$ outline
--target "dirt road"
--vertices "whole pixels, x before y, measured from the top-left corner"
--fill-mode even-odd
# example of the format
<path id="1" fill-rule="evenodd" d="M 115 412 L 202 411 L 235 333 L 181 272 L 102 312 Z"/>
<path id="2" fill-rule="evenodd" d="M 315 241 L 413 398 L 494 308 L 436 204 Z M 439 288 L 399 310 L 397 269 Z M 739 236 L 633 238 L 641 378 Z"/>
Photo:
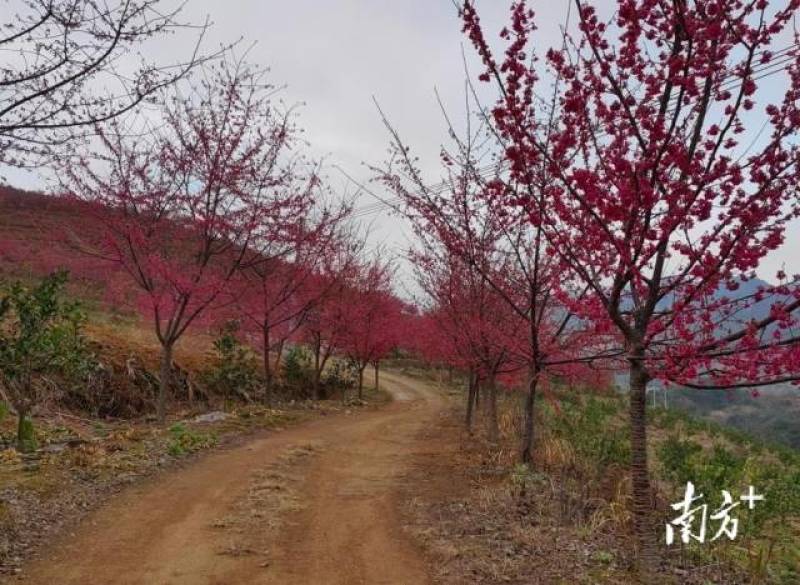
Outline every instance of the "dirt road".
<path id="1" fill-rule="evenodd" d="M 414 453 L 424 448 L 418 432 L 437 417 L 441 404 L 435 392 L 418 381 L 386 373 L 381 382 L 396 398 L 392 403 L 376 411 L 319 420 L 205 457 L 196 463 L 129 490 L 102 507 L 25 572 L 23 583 L 34 585 L 284 585 L 390 584 L 423 585 L 429 582 L 425 563 L 398 526 L 396 489 Z"/>

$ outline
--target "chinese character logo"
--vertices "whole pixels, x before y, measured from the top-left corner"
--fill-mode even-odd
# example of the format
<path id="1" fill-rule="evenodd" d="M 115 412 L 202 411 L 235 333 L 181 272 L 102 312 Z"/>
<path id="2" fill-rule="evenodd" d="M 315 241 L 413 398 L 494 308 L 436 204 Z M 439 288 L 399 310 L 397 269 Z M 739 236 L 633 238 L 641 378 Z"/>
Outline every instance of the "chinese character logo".
<path id="1" fill-rule="evenodd" d="M 681 541 L 687 545 L 692 539 L 704 544 L 706 539 L 708 519 L 708 504 L 700 503 L 703 498 L 703 494 L 695 495 L 695 485 L 691 482 L 687 482 L 685 493 L 683 501 L 670 505 L 674 510 L 680 512 L 679 516 L 666 525 L 666 544 L 671 545 L 675 542 L 676 529 L 679 533 Z M 724 535 L 732 541 L 736 538 L 738 531 L 738 519 L 732 516 L 731 512 L 744 501 L 750 510 L 754 509 L 756 502 L 764 499 L 763 495 L 756 494 L 753 486 L 749 486 L 748 492 L 740 496 L 739 501 L 734 501 L 728 490 L 722 490 L 723 503 L 714 513 L 710 515 L 710 519 L 718 523 L 718 528 L 710 540 L 715 541 Z"/>

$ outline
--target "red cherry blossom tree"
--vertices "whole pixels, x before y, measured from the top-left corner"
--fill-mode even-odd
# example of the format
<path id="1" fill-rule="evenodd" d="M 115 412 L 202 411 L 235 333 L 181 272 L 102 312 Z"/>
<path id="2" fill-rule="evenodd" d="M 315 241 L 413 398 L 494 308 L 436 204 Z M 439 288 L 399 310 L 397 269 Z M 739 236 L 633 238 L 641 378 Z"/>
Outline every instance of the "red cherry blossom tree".
<path id="1" fill-rule="evenodd" d="M 166 102 L 162 127 L 143 134 L 131 134 L 118 125 L 101 132 L 103 166 L 89 160 L 67 167 L 68 189 L 75 198 L 90 202 L 96 220 L 103 228 L 101 238 L 82 242 L 85 251 L 126 272 L 139 291 L 137 299 L 143 313 L 151 318 L 162 349 L 158 418 L 164 422 L 166 394 L 169 388 L 173 348 L 186 330 L 221 299 L 229 282 L 248 257 L 254 241 L 270 226 L 286 225 L 302 205 L 304 195 L 283 189 L 294 179 L 294 166 L 285 163 L 285 152 L 294 144 L 295 131 L 290 114 L 279 111 L 271 102 L 272 88 L 264 82 L 263 73 L 238 61 L 223 60 L 213 66 L 202 81 Z"/>
<path id="2" fill-rule="evenodd" d="M 298 337 L 311 347 L 314 360 L 313 389 L 315 397 L 319 399 L 326 398 L 322 383 L 322 373 L 332 357 L 342 351 L 347 323 L 350 299 L 349 289 L 353 287 L 360 270 L 361 262 L 360 258 L 363 252 L 366 240 L 350 228 L 343 224 L 342 228 L 325 253 L 318 271 L 311 280 L 308 286 L 314 290 L 314 301 L 304 315 Z"/>
<path id="3" fill-rule="evenodd" d="M 534 439 L 534 407 L 537 389 L 549 373 L 566 378 L 605 356 L 597 336 L 569 310 L 563 298 L 580 299 L 585 293 L 581 284 L 566 278 L 557 256 L 550 251 L 541 226 L 533 227 L 527 219 L 535 205 L 538 214 L 546 213 L 547 198 L 543 194 L 551 181 L 546 165 L 540 164 L 520 182 L 507 175 L 505 164 L 491 164 L 481 169 L 480 160 L 493 160 L 505 143 L 494 130 L 490 117 L 482 112 L 474 119 L 468 118 L 466 136 L 461 138 L 448 118 L 452 149 L 442 151 L 444 184 L 431 187 L 425 182 L 408 147 L 404 145 L 397 131 L 384 119 L 393 139 L 393 158 L 379 176 L 405 203 L 404 213 L 411 221 L 419 241 L 434 239 L 442 248 L 468 266 L 501 301 L 514 316 L 507 315 L 500 326 L 495 322 L 494 341 L 505 348 L 514 361 L 524 364 L 527 372 L 520 460 L 527 465 L 532 463 Z M 508 208 L 506 199 L 526 197 L 529 203 L 528 209 Z M 551 116 L 546 130 L 551 133 L 555 127 L 555 116 Z M 471 419 L 472 399 L 468 399 L 467 422 Z M 486 319 L 497 319 L 502 313 L 492 312 Z M 480 103 L 473 106 L 480 112 Z M 432 242 L 424 245 L 431 250 Z M 508 327 L 509 321 L 519 321 Z"/>
<path id="4" fill-rule="evenodd" d="M 391 290 L 393 270 L 391 265 L 378 258 L 357 267 L 357 273 L 343 293 L 344 309 L 342 352 L 356 367 L 358 374 L 358 397 L 363 399 L 363 377 L 366 366 L 373 364 L 377 371 L 379 362 L 397 345 L 399 322 L 402 318 L 402 306 Z"/>
<path id="5" fill-rule="evenodd" d="M 463 360 L 457 344 L 457 339 L 455 335 L 449 335 L 443 323 L 443 318 L 436 307 L 423 307 L 420 313 L 410 320 L 409 329 L 413 331 L 413 335 L 409 337 L 406 349 L 429 366 L 439 368 L 445 366 L 449 368 L 457 368 L 467 370 L 468 366 Z"/>
<path id="6" fill-rule="evenodd" d="M 644 569 L 655 563 L 655 532 L 648 519 L 652 503 L 648 470 L 645 393 L 650 380 L 673 381 L 702 388 L 761 385 L 797 379 L 800 369 L 800 350 L 792 327 L 797 324 L 800 295 L 796 279 L 766 287 L 752 295 L 736 295 L 737 288 L 751 279 L 764 258 L 782 244 L 787 223 L 798 216 L 799 151 L 793 138 L 800 124 L 800 63 L 795 49 L 778 51 L 778 37 L 799 9 L 796 0 L 773 7 L 766 1 L 671 2 L 619 0 L 613 23 L 603 22 L 590 2 L 575 0 L 580 32 L 568 48 L 548 51 L 546 67 L 565 83 L 559 98 L 559 130 L 543 134 L 543 118 L 534 94 L 541 72 L 532 53 L 533 15 L 522 1 L 513 4 L 511 26 L 500 34 L 508 43 L 503 60 L 496 62 L 471 1 L 463 5 L 464 28 L 484 62 L 483 80 L 496 83 L 501 95 L 492 112 L 495 126 L 506 143 L 505 154 L 513 178 L 525 183 L 532 169 L 545 163 L 555 180 L 547 190 L 549 213 L 540 215 L 525 197 L 507 197 L 506 205 L 530 210 L 530 223 L 543 231 L 563 270 L 585 282 L 589 296 L 571 308 L 620 339 L 619 357 L 629 375 L 634 525 Z M 783 56 L 784 92 L 773 97 L 758 81 L 779 53 Z M 748 135 L 745 129 L 763 126 L 762 136 Z M 758 304 L 767 309 L 765 317 L 753 317 Z"/>
<path id="7" fill-rule="evenodd" d="M 259 229 L 263 233 L 252 247 L 251 258 L 242 266 L 231 290 L 239 314 L 243 317 L 245 329 L 252 329 L 261 340 L 266 394 L 268 399 L 272 390 L 273 370 L 277 370 L 284 345 L 303 324 L 311 310 L 336 282 L 322 277 L 325 267 L 329 265 L 329 257 L 337 253 L 346 232 L 342 226 L 351 209 L 345 204 L 336 209 L 319 206 L 322 199 L 318 180 L 315 173 L 304 187 L 298 186 L 293 192 L 304 195 L 298 200 L 298 206 L 288 225 L 280 226 L 261 225 Z M 276 351 L 275 367 L 270 366 L 270 351 Z"/>
<path id="8" fill-rule="evenodd" d="M 430 314 L 434 316 L 443 337 L 454 351 L 449 356 L 450 364 L 467 368 L 469 375 L 466 421 L 467 428 L 471 429 L 474 410 L 482 387 L 486 389 L 486 419 L 489 440 L 494 442 L 500 437 L 497 412 L 497 376 L 518 371 L 525 367 L 517 352 L 519 339 L 524 339 L 524 322 L 488 283 L 472 263 L 466 262 L 462 256 L 455 254 L 435 238 L 420 239 L 424 247 L 411 254 L 419 284 L 430 300 Z M 473 242 L 477 246 L 482 244 Z"/>

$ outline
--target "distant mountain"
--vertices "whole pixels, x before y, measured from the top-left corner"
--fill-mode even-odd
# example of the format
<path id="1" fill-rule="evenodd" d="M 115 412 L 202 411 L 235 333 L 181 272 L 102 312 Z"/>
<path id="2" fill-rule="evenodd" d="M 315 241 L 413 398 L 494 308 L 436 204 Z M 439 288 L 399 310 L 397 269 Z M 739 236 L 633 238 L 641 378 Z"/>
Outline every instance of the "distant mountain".
<path id="1" fill-rule="evenodd" d="M 673 386 L 667 391 L 666 402 L 669 408 L 678 408 L 694 415 L 737 428 L 759 439 L 778 442 L 800 449 L 800 387 L 787 384 L 759 387 L 759 396 L 754 397 L 749 389 L 723 390 L 697 390 Z M 720 335 L 752 320 L 760 320 L 769 316 L 772 305 L 778 300 L 791 301 L 793 296 L 772 295 L 768 299 L 753 303 L 737 313 L 736 317 L 720 329 Z M 715 293 L 714 298 L 743 299 L 754 295 L 760 290 L 774 286 L 765 280 L 754 278 L 740 281 L 738 288 L 732 291 L 723 286 Z M 651 400 L 655 399 L 656 404 L 664 406 L 664 386 L 658 383 L 651 383 L 649 389 Z M 623 392 L 627 389 L 628 375 L 620 372 L 615 378 L 616 383 Z M 660 309 L 668 308 L 675 299 L 668 296 L 661 304 Z"/>
<path id="2" fill-rule="evenodd" d="M 764 280 L 757 278 L 739 280 L 737 290 L 730 290 L 724 285 L 717 290 L 712 297 L 715 300 L 729 299 L 733 301 L 741 299 L 746 299 L 755 295 L 761 290 L 767 290 L 775 286 Z M 754 320 L 761 320 L 769 315 L 773 303 L 779 300 L 786 301 L 792 300 L 791 296 L 787 295 L 771 294 L 769 297 L 748 306 L 737 313 L 734 326 Z M 658 308 L 664 310 L 674 303 L 675 295 L 669 294 L 659 303 Z"/>
<path id="3" fill-rule="evenodd" d="M 733 427 L 762 440 L 778 442 L 800 449 L 800 387 L 783 384 L 759 389 L 761 395 L 754 397 L 748 390 L 714 391 L 701 391 L 677 388 L 669 390 L 668 403 L 670 408 L 674 408 Z"/>

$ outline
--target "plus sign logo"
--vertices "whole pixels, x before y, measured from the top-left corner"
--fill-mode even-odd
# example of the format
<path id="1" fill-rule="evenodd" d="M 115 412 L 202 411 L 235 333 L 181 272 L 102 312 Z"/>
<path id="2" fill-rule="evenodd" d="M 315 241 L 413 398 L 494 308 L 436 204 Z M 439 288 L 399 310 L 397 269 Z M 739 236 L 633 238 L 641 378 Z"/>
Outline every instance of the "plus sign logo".
<path id="1" fill-rule="evenodd" d="M 753 510 L 755 507 L 755 502 L 764 500 L 764 496 L 762 495 L 755 494 L 755 490 L 753 486 L 749 486 L 748 494 L 740 496 L 740 500 L 747 502 L 749 510 Z"/>

